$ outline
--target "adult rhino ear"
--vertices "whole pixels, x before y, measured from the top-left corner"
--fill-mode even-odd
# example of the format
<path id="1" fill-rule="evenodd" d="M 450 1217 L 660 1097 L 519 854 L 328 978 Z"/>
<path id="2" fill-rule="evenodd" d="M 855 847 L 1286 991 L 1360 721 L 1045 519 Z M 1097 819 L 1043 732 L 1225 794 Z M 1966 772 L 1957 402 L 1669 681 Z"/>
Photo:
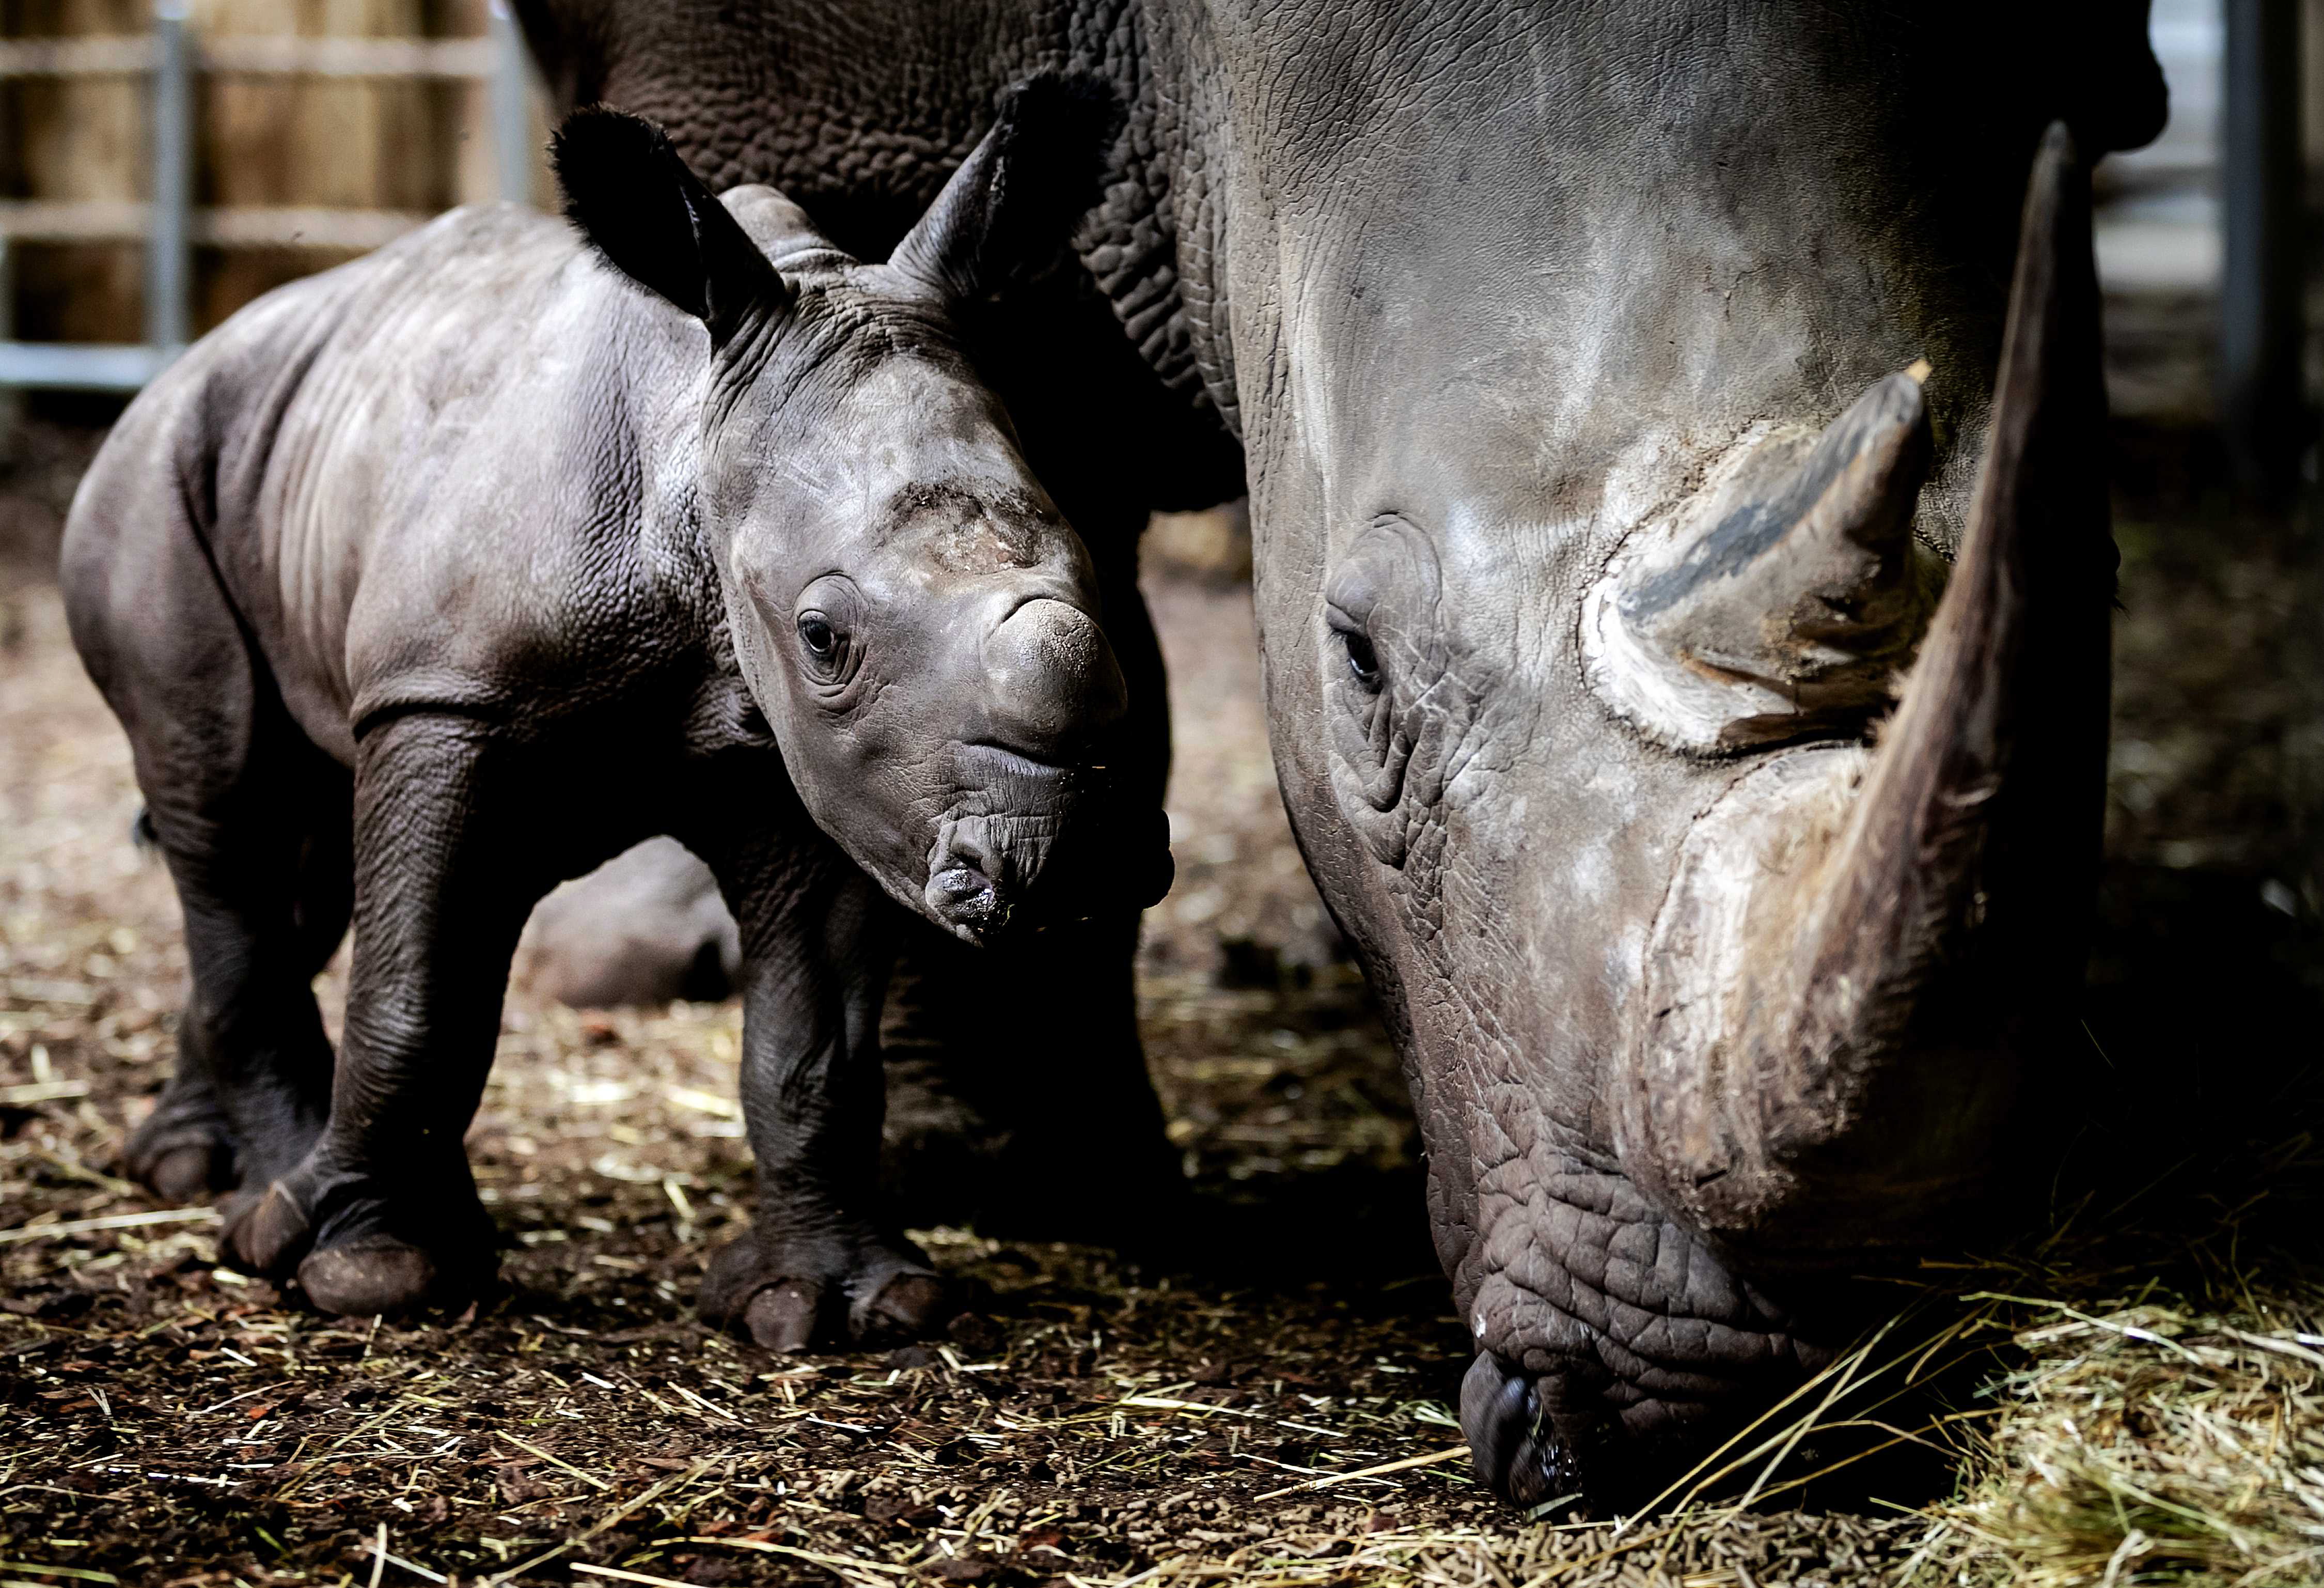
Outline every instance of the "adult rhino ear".
<path id="1" fill-rule="evenodd" d="M 1037 262 L 1065 241 L 1069 226 L 1099 198 L 1108 146 L 1123 116 L 1111 88 L 1086 75 L 1043 74 L 1010 88 L 1001 98 L 996 123 L 947 183 L 927 212 L 897 246 L 889 260 L 891 267 L 936 289 L 954 302 L 973 301 L 996 291 L 1014 270 Z"/>
<path id="2" fill-rule="evenodd" d="M 567 198 L 566 213 L 577 230 L 604 258 L 623 274 L 706 324 L 715 345 L 723 346 L 753 312 L 781 312 L 795 295 L 739 224 L 684 162 L 661 128 L 643 119 L 599 106 L 578 110 L 567 116 L 552 139 L 552 162 Z"/>

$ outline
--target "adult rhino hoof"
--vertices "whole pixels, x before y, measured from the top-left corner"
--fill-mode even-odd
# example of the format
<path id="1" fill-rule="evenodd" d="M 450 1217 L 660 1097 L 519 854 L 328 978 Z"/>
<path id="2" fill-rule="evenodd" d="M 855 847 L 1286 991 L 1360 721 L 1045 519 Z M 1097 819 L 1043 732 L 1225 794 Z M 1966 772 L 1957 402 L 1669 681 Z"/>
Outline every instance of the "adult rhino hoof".
<path id="1" fill-rule="evenodd" d="M 447 1267 L 429 1252 L 387 1237 L 373 1236 L 316 1251 L 299 1264 L 296 1279 L 310 1302 L 320 1310 L 344 1317 L 403 1314 L 430 1306 L 465 1301 L 473 1292 L 480 1277 L 471 1266 Z"/>
<path id="2" fill-rule="evenodd" d="M 748 1236 L 715 1252 L 705 1279 L 699 1306 L 707 1321 L 744 1334 L 766 1350 L 795 1353 L 823 1346 L 861 1345 L 925 1337 L 938 1331 L 960 1307 L 954 1288 L 928 1269 L 917 1251 L 872 1244 L 841 1258 L 810 1242 L 793 1247 Z"/>

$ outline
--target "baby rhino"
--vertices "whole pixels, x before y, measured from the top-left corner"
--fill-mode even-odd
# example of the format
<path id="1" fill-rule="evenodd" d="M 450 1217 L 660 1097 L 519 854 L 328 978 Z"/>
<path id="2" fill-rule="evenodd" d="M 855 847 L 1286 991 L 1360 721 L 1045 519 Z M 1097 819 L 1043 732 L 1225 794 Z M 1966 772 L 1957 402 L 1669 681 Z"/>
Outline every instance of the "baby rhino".
<path id="1" fill-rule="evenodd" d="M 953 318 L 1037 242 L 1053 254 L 1097 168 L 1102 118 L 1069 84 L 1037 80 L 1009 98 L 997 125 L 884 265 L 844 257 L 775 191 L 749 186 L 714 199 L 651 125 L 604 110 L 568 120 L 555 148 L 575 226 L 505 207 L 457 211 L 392 247 L 256 302 L 193 348 L 128 409 L 74 503 L 63 564 L 74 642 L 132 741 L 137 776 L 182 904 L 192 979 L 176 1076 L 128 1148 L 130 1170 L 167 1198 L 226 1189 L 226 1260 L 299 1284 L 323 1310 L 362 1316 L 462 1297 L 490 1277 L 494 1241 L 462 1150 L 493 1051 L 511 955 L 530 906 L 553 885 L 653 835 L 673 835 L 708 862 L 741 928 L 745 1018 L 742 1084 L 760 1196 L 753 1233 L 713 1259 L 703 1306 L 775 1348 L 927 1329 L 945 1308 L 937 1278 L 872 1205 L 883 1094 L 877 1033 L 898 903 L 973 941 L 1017 919 L 1154 900 L 1168 882 L 1160 810 L 1114 808 L 1104 768 L 1125 686 L 1102 630 L 1088 555 L 1021 460 L 1006 416 L 960 351 Z M 310 986 L 353 917 L 352 980 L 336 1069 Z"/>

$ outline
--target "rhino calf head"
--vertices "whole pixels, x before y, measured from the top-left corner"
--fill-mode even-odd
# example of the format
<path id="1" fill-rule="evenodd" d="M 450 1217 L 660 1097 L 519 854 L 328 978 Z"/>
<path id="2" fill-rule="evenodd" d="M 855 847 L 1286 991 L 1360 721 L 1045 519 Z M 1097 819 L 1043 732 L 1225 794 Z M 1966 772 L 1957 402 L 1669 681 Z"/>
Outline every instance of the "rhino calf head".
<path id="1" fill-rule="evenodd" d="M 1025 138 L 1028 106 L 1041 125 L 1106 114 L 1071 83 L 1044 78 L 1018 90 L 989 134 L 885 264 L 863 264 L 836 250 L 771 189 L 715 199 L 651 124 L 608 110 L 577 112 L 561 129 L 553 152 L 574 224 L 614 269 L 704 322 L 713 340 L 696 498 L 739 668 L 807 812 L 893 898 L 963 938 L 981 941 L 1027 909 L 1074 911 L 1103 898 L 1143 906 L 1167 891 L 1170 866 L 1158 810 L 1127 826 L 1112 798 L 1108 746 L 1128 707 L 1124 680 L 1102 630 L 1095 577 L 1086 549 L 1025 465 L 1006 413 L 960 349 L 954 314 L 998 285 L 1042 216 L 1064 227 L 1083 177 L 1041 149 L 1093 146 L 1097 140 Z M 1074 874 L 1072 898 L 1042 881 L 1057 870 Z"/>

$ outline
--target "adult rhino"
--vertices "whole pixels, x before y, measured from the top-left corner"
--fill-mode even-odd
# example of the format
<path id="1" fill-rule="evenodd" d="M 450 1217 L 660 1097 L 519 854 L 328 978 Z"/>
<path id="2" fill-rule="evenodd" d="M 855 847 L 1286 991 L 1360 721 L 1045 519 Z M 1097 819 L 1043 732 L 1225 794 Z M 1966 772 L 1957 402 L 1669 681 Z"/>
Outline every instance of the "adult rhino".
<path id="1" fill-rule="evenodd" d="M 972 145 L 1000 86 L 1041 66 L 1105 76 L 1131 107 L 1108 193 L 1042 292 L 996 309 L 978 344 L 1047 483 L 1099 558 L 1111 632 L 1164 759 L 1160 685 L 1129 581 L 1145 511 L 1250 492 L 1267 699 L 1282 792 L 1317 883 L 1370 974 L 1405 1057 L 1428 1151 L 1430 1220 L 1477 1350 L 1462 1417 L 1485 1479 L 1523 1504 L 1582 1489 L 1614 1501 L 1687 1432 L 1761 1406 L 1831 1348 L 1817 1279 L 1956 1225 L 1996 1182 L 2029 1073 L 2070 1025 L 2098 845 L 2110 586 L 2084 161 L 2158 131 L 2164 104 L 2139 0 L 2090 5 L 1454 0 L 519 0 L 528 35 L 558 93 L 650 114 L 721 181 L 779 181 L 845 245 L 876 254 Z M 1119 971 L 1076 975 L 1074 1069 L 1132 1092 Z M 2028 171 L 2034 175 L 2006 374 L 1997 376 Z M 1128 935 L 1069 949 L 1118 965 Z"/>

